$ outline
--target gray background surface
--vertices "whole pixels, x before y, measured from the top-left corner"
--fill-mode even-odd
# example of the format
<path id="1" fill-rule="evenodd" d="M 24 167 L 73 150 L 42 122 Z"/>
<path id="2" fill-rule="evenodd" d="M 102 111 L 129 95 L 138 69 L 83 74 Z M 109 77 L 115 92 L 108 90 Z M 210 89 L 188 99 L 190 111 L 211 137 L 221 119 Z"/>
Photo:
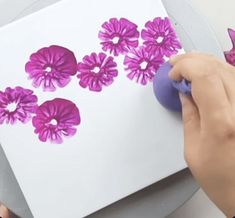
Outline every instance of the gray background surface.
<path id="1" fill-rule="evenodd" d="M 197 189 L 197 185 L 192 178 L 188 170 L 183 171 L 147 188 L 124 199 L 90 216 L 90 218 L 102 217 L 139 218 L 164 217 L 190 197 L 193 192 Z M 4 195 L 4 203 L 14 210 L 17 214 L 21 214 L 25 217 L 32 217 L 29 211 L 12 173 L 11 172 L 7 161 L 4 156 L 4 153 L 0 151 L 1 154 L 3 154 L 0 158 L 0 177 L 2 181 L 0 184 L 0 201 Z M 0 26 L 6 24 L 23 16 L 58 1 L 59 0 L 0 0 Z M 205 218 L 210 217 L 217 218 L 224 217 L 214 206 L 208 199 L 202 191 L 200 190 L 195 196 L 182 207 L 167 217 L 170 218 Z M 218 21 L 216 12 L 214 11 L 219 9 L 217 5 L 221 4 L 223 5 L 222 9 L 226 10 L 226 5 L 235 6 L 234 0 L 224 0 L 222 4 L 220 0 L 192 0 L 197 8 L 202 11 L 209 21 L 216 24 Z M 223 47 L 226 48 L 232 47 L 230 43 L 223 39 L 227 37 L 224 31 L 223 24 L 220 23 L 219 29 L 214 24 L 215 32 L 220 35 L 220 39 L 223 43 Z M 61 204 L 58 209 L 62 209 Z M 214 4 L 214 8 L 210 6 Z"/>

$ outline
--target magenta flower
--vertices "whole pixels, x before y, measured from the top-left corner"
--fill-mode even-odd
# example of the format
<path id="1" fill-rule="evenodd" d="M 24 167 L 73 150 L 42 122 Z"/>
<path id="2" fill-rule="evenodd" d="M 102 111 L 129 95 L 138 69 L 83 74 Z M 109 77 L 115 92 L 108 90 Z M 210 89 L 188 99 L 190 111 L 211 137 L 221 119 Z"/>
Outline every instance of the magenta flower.
<path id="1" fill-rule="evenodd" d="M 136 79 L 136 82 L 145 85 L 149 82 L 147 81 L 152 81 L 154 76 L 156 72 L 159 67 L 164 61 L 163 57 L 157 53 L 155 53 L 147 52 L 145 46 L 144 48 L 143 46 L 136 49 L 133 49 L 129 54 L 125 56 L 124 63 L 126 66 L 125 70 L 129 71 L 128 75 L 127 75 L 130 80 Z"/>
<path id="2" fill-rule="evenodd" d="M 130 49 L 138 46 L 138 43 L 139 33 L 137 29 L 137 25 L 128 20 L 124 18 L 120 18 L 120 21 L 116 18 L 112 18 L 108 21 L 110 22 L 106 22 L 102 25 L 103 31 L 102 29 L 99 33 L 99 37 L 102 41 L 101 43 L 103 51 L 108 51 L 115 56 L 117 56 L 120 54 L 124 54 L 130 50 Z"/>
<path id="3" fill-rule="evenodd" d="M 4 92 L 0 91 L 0 124 L 3 124 L 4 122 L 8 124 L 14 124 L 18 121 L 22 122 L 20 123 L 25 123 L 30 120 L 37 107 L 37 96 L 33 95 L 33 91 L 28 89 L 25 89 L 19 86 L 14 88 L 7 87 Z"/>
<path id="4" fill-rule="evenodd" d="M 43 48 L 38 51 L 30 56 L 30 61 L 26 64 L 25 69 L 29 75 L 29 79 L 33 79 L 33 86 L 37 88 L 38 87 L 42 86 L 44 91 L 56 91 L 56 86 L 61 87 L 65 87 L 71 80 L 71 76 L 76 74 L 77 70 L 77 62 L 73 52 L 63 47 L 55 45 L 51 45 L 53 46 Z"/>
<path id="5" fill-rule="evenodd" d="M 152 21 L 148 21 L 145 25 L 146 29 L 142 30 L 141 35 L 141 36 L 144 41 L 144 45 L 145 45 L 148 52 L 157 53 L 161 54 L 160 55 L 169 57 L 174 54 L 175 54 L 179 51 L 177 50 L 182 48 L 174 30 L 168 18 L 161 19 L 159 16 L 158 18 L 156 18 Z"/>
<path id="6" fill-rule="evenodd" d="M 33 125 L 35 128 L 35 133 L 40 135 L 39 136 L 40 141 L 45 142 L 48 140 L 54 143 L 61 144 L 63 141 L 63 136 L 67 137 L 75 135 L 77 130 L 74 126 L 80 125 L 80 115 L 79 110 L 76 105 L 72 102 L 68 100 L 64 99 L 56 98 L 56 99 L 49 101 L 44 102 L 43 104 L 39 106 L 37 110 L 35 115 L 32 120 Z"/>
<path id="7" fill-rule="evenodd" d="M 228 31 L 230 38 L 232 42 L 232 46 L 233 46 L 231 50 L 229 51 L 225 51 L 224 54 L 227 62 L 232 65 L 235 66 L 235 31 L 231 29 L 228 29 Z"/>
<path id="8" fill-rule="evenodd" d="M 77 76 L 80 80 L 79 85 L 84 88 L 89 87 L 89 90 L 99 92 L 102 90 L 102 86 L 108 86 L 113 83 L 115 77 L 118 75 L 117 64 L 111 56 L 107 57 L 107 55 L 103 53 L 95 54 L 97 53 L 93 53 L 89 56 L 87 55 L 83 58 L 83 62 L 78 63 L 78 74 Z"/>

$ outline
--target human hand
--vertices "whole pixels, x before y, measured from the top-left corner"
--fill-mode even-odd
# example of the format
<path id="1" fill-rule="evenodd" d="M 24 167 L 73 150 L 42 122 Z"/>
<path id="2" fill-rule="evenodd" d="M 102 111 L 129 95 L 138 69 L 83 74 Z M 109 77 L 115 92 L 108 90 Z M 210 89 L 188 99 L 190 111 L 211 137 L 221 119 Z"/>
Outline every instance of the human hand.
<path id="1" fill-rule="evenodd" d="M 182 103 L 182 110 L 184 126 L 184 142 L 185 146 L 184 151 L 185 155 L 185 159 L 192 173 L 202 188 L 213 202 L 230 218 L 235 216 L 235 68 L 228 64 L 210 55 L 198 53 L 187 53 L 189 54 L 179 55 L 171 58 L 170 61 L 173 67 L 169 75 L 170 79 L 179 81 L 185 79 L 191 82 L 192 86 L 192 97 L 180 96 Z"/>
<path id="2" fill-rule="evenodd" d="M 0 217 L 3 218 L 10 218 L 9 212 L 7 208 L 1 204 L 0 205 Z"/>

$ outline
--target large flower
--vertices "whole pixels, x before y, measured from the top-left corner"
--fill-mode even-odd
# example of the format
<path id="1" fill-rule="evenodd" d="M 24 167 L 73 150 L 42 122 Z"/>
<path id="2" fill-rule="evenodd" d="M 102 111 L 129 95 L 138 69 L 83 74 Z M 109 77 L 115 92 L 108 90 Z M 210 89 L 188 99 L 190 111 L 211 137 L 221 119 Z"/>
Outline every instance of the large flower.
<path id="1" fill-rule="evenodd" d="M 137 25 L 128 20 L 124 18 L 120 18 L 120 21 L 116 18 L 111 18 L 109 21 L 110 22 L 106 22 L 102 25 L 103 29 L 99 33 L 99 37 L 102 41 L 101 43 L 103 51 L 109 51 L 111 55 L 113 53 L 116 57 L 120 54 L 124 54 L 130 50 L 131 48 L 139 46 L 138 45 L 138 43 L 139 33 L 137 29 Z"/>
<path id="2" fill-rule="evenodd" d="M 136 82 L 145 85 L 149 82 L 147 81 L 152 81 L 154 76 L 156 72 L 159 67 L 164 61 L 163 57 L 160 54 L 156 53 L 147 52 L 145 47 L 142 46 L 133 50 L 125 56 L 124 63 L 126 66 L 125 70 L 129 71 L 128 76 L 127 74 L 128 78 L 132 79 L 136 79 Z"/>
<path id="3" fill-rule="evenodd" d="M 230 38 L 232 42 L 232 46 L 233 46 L 231 50 L 229 51 L 225 51 L 224 54 L 227 62 L 230 64 L 235 66 L 235 31 L 231 29 L 228 29 L 228 31 Z"/>
<path id="4" fill-rule="evenodd" d="M 25 123 L 30 120 L 37 107 L 37 96 L 33 95 L 33 91 L 28 89 L 25 89 L 19 86 L 14 88 L 7 87 L 4 92 L 0 90 L 0 124 L 2 124 L 5 122 L 8 124 L 14 124 L 18 121 Z"/>
<path id="5" fill-rule="evenodd" d="M 39 138 L 42 142 L 46 142 L 48 140 L 54 143 L 59 144 L 63 142 L 63 136 L 67 136 L 67 137 L 75 135 L 76 131 L 77 131 L 75 127 L 80 124 L 80 115 L 79 110 L 76 105 L 72 102 L 68 100 L 64 99 L 57 98 L 50 101 L 45 102 L 37 108 L 36 114 L 33 118 L 32 122 L 35 129 L 35 134 L 39 134 Z"/>
<path id="6" fill-rule="evenodd" d="M 33 87 L 39 87 L 42 85 L 44 91 L 56 91 L 56 86 L 61 87 L 65 87 L 69 83 L 71 79 L 71 75 L 75 75 L 77 71 L 77 62 L 73 52 L 63 47 L 55 45 L 51 45 L 53 46 L 43 48 L 38 51 L 30 56 L 30 61 L 26 64 L 25 69 L 28 74 L 29 74 L 29 78 L 33 80 Z"/>
<path id="7" fill-rule="evenodd" d="M 144 41 L 144 45 L 146 46 L 147 51 L 154 53 L 159 53 L 159 54 L 164 56 L 164 55 L 168 57 L 178 52 L 179 51 L 177 50 L 182 48 L 173 28 L 171 24 L 169 19 L 167 17 L 163 19 L 159 17 L 157 17 L 152 21 L 148 21 L 145 25 L 146 29 L 142 29 L 141 36 Z"/>
<path id="8" fill-rule="evenodd" d="M 113 83 L 115 77 L 118 75 L 117 64 L 110 55 L 108 58 L 107 55 L 103 53 L 95 54 L 97 53 L 93 53 L 89 56 L 87 55 L 83 58 L 83 62 L 78 63 L 78 74 L 77 76 L 80 80 L 79 85 L 84 88 L 89 87 L 90 90 L 98 92 L 102 90 L 102 86 L 108 86 Z"/>

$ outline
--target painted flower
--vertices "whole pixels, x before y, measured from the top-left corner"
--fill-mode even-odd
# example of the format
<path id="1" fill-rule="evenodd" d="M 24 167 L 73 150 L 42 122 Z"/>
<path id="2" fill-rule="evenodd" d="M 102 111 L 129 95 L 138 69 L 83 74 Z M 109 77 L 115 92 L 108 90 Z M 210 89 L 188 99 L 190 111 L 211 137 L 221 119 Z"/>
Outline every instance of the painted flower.
<path id="1" fill-rule="evenodd" d="M 75 127 L 80 124 L 80 115 L 79 110 L 76 105 L 72 102 L 68 100 L 59 98 L 55 98 L 54 100 L 47 101 L 40 105 L 36 111 L 36 115 L 33 117 L 32 122 L 35 129 L 35 133 L 39 135 L 39 140 L 43 142 L 49 141 L 53 143 L 61 144 L 63 141 L 63 137 L 67 137 L 75 135 L 76 131 L 77 131 Z"/>
<path id="2" fill-rule="evenodd" d="M 231 29 L 228 29 L 228 31 L 230 38 L 232 42 L 232 46 L 233 46 L 231 50 L 229 51 L 225 51 L 224 54 L 227 62 L 232 65 L 235 66 L 235 31 Z"/>
<path id="3" fill-rule="evenodd" d="M 152 81 L 156 72 L 159 67 L 164 61 L 163 57 L 160 54 L 156 53 L 147 52 L 145 47 L 140 47 L 132 50 L 129 54 L 125 56 L 124 63 L 126 66 L 125 70 L 129 72 L 127 76 L 128 76 L 128 78 L 132 80 L 135 79 L 137 83 L 139 83 L 143 85 L 145 85 L 150 81 Z"/>
<path id="4" fill-rule="evenodd" d="M 38 87 L 42 86 L 44 91 L 55 91 L 57 86 L 62 88 L 66 86 L 71 80 L 71 76 L 76 74 L 77 70 L 77 62 L 73 52 L 63 47 L 55 45 L 51 45 L 53 46 L 43 48 L 36 52 L 31 55 L 28 63 L 26 64 L 25 69 L 29 75 L 29 79 L 32 79 L 34 87 L 38 88 Z"/>
<path id="5" fill-rule="evenodd" d="M 130 50 L 130 49 L 138 46 L 138 43 L 139 33 L 137 29 L 138 26 L 130 21 L 124 18 L 120 18 L 119 20 L 116 18 L 112 18 L 108 21 L 110 22 L 106 22 L 102 25 L 103 31 L 102 29 L 99 33 L 99 37 L 102 41 L 101 43 L 103 51 L 108 51 L 115 56 L 117 56 L 120 54 L 124 54 Z"/>
<path id="6" fill-rule="evenodd" d="M 18 121 L 22 122 L 20 123 L 25 123 L 30 120 L 37 107 L 37 96 L 33 95 L 33 91 L 28 89 L 25 89 L 19 86 L 14 88 L 7 87 L 4 92 L 0 90 L 0 124 L 3 124 L 4 122 L 8 124 L 14 124 Z"/>
<path id="7" fill-rule="evenodd" d="M 157 17 L 152 21 L 148 21 L 145 25 L 146 29 L 142 29 L 141 36 L 144 41 L 144 45 L 145 45 L 148 52 L 157 53 L 161 54 L 160 55 L 169 57 L 174 54 L 175 54 L 179 51 L 178 50 L 182 48 L 174 30 L 171 24 L 169 19 L 166 17 L 163 19 L 159 17 Z"/>
<path id="8" fill-rule="evenodd" d="M 80 81 L 79 82 L 80 86 L 84 88 L 90 87 L 89 88 L 89 90 L 98 92 L 102 91 L 102 87 L 104 86 L 108 86 L 113 83 L 114 79 L 118 75 L 117 64 L 111 56 L 107 56 L 106 54 L 101 52 L 100 54 L 93 53 L 89 56 L 90 55 L 86 55 L 83 59 L 83 62 L 78 63 L 78 74 L 77 76 Z"/>

